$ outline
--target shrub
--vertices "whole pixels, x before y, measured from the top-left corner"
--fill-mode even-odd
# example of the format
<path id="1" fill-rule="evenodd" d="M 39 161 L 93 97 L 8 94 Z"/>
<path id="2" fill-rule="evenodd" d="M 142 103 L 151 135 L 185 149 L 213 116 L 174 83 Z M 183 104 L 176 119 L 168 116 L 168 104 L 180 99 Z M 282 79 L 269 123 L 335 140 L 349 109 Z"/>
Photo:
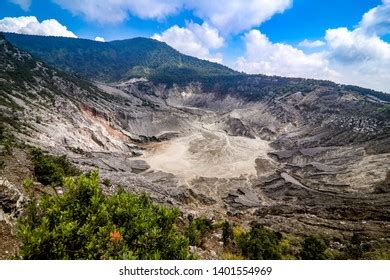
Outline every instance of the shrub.
<path id="1" fill-rule="evenodd" d="M 250 231 L 241 235 L 238 239 L 238 244 L 241 250 L 243 255 L 248 258 L 254 260 L 258 260 L 281 259 L 281 251 L 279 243 L 281 239 L 281 235 L 271 230 L 267 229 L 260 225 L 257 224 L 252 227 Z"/>
<path id="2" fill-rule="evenodd" d="M 11 134 L 7 128 L 6 128 L 4 124 L 0 122 L 0 146 L 3 146 L 3 150 L 0 149 L 0 155 L 11 155 L 15 144 L 15 139 L 12 133 Z"/>
<path id="3" fill-rule="evenodd" d="M 323 239 L 319 237 L 313 236 L 309 236 L 304 239 L 302 243 L 302 248 L 300 254 L 301 258 L 305 260 L 322 260 L 327 259 L 326 253 L 325 252 L 328 247 L 326 241 Z"/>
<path id="4" fill-rule="evenodd" d="M 195 218 L 195 219 L 190 216 L 189 219 L 189 223 L 187 226 L 185 233 L 186 236 L 189 240 L 189 244 L 195 246 L 201 246 L 202 244 L 202 239 L 205 234 L 209 231 L 213 229 L 212 221 L 206 218 Z"/>
<path id="5" fill-rule="evenodd" d="M 188 241 L 177 232 L 175 223 L 179 215 L 179 211 L 152 203 L 151 199 L 145 195 L 138 196 L 121 190 L 112 196 L 104 196 L 99 186 L 98 172 L 93 172 L 88 175 L 64 179 L 65 193 L 61 196 L 43 195 L 39 202 L 32 200 L 26 209 L 26 213 L 18 222 L 18 233 L 21 243 L 19 258 L 24 259 L 184 259 L 188 258 Z"/>
<path id="6" fill-rule="evenodd" d="M 44 185 L 50 185 L 55 186 L 62 185 L 64 176 L 75 176 L 80 175 L 81 172 L 64 156 L 56 156 L 45 154 L 42 150 L 38 149 L 33 149 L 31 153 L 32 155 L 32 160 L 34 167 L 34 173 L 38 181 Z"/>
<path id="7" fill-rule="evenodd" d="M 224 246 L 228 246 L 234 238 L 233 229 L 232 225 L 227 221 L 224 221 L 222 227 L 222 239 Z"/>

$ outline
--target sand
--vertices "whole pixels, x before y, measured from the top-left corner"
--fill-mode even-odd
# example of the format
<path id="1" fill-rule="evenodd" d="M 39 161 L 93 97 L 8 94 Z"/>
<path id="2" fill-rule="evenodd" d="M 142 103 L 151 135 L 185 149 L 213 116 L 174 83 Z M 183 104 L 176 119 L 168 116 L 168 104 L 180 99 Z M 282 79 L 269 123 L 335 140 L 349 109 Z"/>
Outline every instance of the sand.
<path id="1" fill-rule="evenodd" d="M 142 158 L 150 165 L 152 169 L 166 172 L 174 174 L 180 178 L 208 177 L 229 178 L 238 177 L 241 175 L 256 175 L 255 162 L 255 158 L 268 158 L 267 153 L 270 149 L 268 142 L 258 138 L 253 139 L 237 136 L 230 136 L 223 132 L 217 131 L 204 130 L 185 137 L 176 138 L 165 142 L 151 145 Z"/>

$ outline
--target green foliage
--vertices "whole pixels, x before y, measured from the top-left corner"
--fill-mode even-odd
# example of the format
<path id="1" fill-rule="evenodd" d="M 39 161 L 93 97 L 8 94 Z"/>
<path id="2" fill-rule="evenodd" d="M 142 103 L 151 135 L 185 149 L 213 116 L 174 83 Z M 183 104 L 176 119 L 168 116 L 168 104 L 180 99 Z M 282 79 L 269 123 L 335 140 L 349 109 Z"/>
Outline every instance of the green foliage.
<path id="1" fill-rule="evenodd" d="M 196 218 L 194 219 L 191 215 L 189 218 L 189 222 L 186 228 L 185 234 L 186 236 L 189 240 L 189 244 L 195 246 L 201 246 L 202 244 L 202 239 L 205 234 L 213 229 L 212 221 L 206 218 Z"/>
<path id="2" fill-rule="evenodd" d="M 1 145 L 3 149 L 0 149 L 0 156 L 1 154 L 6 155 L 11 155 L 12 153 L 13 147 L 15 144 L 15 139 L 12 133 L 10 133 L 6 126 L 5 127 L 4 123 L 0 123 L 0 147 Z"/>
<path id="3" fill-rule="evenodd" d="M 184 259 L 188 258 L 188 240 L 177 232 L 175 224 L 180 211 L 155 204 L 145 195 L 140 196 L 126 192 L 122 190 L 111 196 L 104 196 L 99 186 L 99 179 L 97 171 L 90 174 L 65 179 L 64 186 L 66 190 L 64 195 L 58 196 L 44 195 L 39 202 L 33 201 L 28 205 L 25 215 L 18 220 L 18 233 L 21 243 L 19 258 L 24 259 Z"/>
<path id="4" fill-rule="evenodd" d="M 290 260 L 299 259 L 299 251 L 301 248 L 301 238 L 291 233 L 289 234 L 284 235 L 280 243 L 282 258 L 282 259 L 286 260 Z"/>
<path id="5" fill-rule="evenodd" d="M 31 151 L 33 166 L 34 164 L 34 173 L 38 181 L 44 185 L 48 185 L 57 186 L 62 185 L 64 176 L 75 176 L 80 174 L 80 171 L 64 156 L 56 156 L 45 154 L 42 150 L 38 149 L 34 149 Z"/>
<path id="6" fill-rule="evenodd" d="M 224 246 L 228 246 L 234 238 L 233 227 L 229 222 L 230 221 L 224 221 L 222 225 L 222 239 Z"/>
<path id="7" fill-rule="evenodd" d="M 305 260 L 322 260 L 327 259 L 327 256 L 325 252 L 328 247 L 327 242 L 323 239 L 319 237 L 314 236 L 310 236 L 306 238 L 305 238 L 302 243 L 302 248 L 300 254 L 301 258 Z"/>
<path id="8" fill-rule="evenodd" d="M 238 244 L 241 250 L 243 255 L 248 258 L 254 260 L 261 260 L 282 259 L 280 245 L 281 235 L 271 230 L 267 229 L 262 226 L 257 224 L 252 227 L 250 231 L 241 235 L 238 239 Z"/>
<path id="9" fill-rule="evenodd" d="M 135 38 L 127 40 L 115 41 L 104 43 L 89 40 L 57 37 L 38 36 L 5 33 L 6 39 L 19 48 L 27 51 L 51 65 L 55 66 L 63 70 L 79 74 L 89 79 L 105 81 L 116 81 L 126 79 L 133 77 L 147 77 L 153 80 L 163 80 L 166 82 L 173 82 L 177 80 L 183 80 L 190 81 L 195 80 L 199 77 L 214 75 L 229 75 L 237 72 L 219 64 L 181 54 L 177 51 L 166 44 L 155 40 L 146 38 Z M 88 63 L 80 63 L 84 61 L 88 61 Z"/>

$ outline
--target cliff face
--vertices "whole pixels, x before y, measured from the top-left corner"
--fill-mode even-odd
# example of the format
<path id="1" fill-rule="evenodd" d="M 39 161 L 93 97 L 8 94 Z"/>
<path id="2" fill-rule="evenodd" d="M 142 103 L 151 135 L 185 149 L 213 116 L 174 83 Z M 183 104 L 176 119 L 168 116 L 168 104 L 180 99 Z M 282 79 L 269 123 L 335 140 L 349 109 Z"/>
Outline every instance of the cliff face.
<path id="1" fill-rule="evenodd" d="M 355 232 L 362 232 L 374 239 L 390 236 L 390 189 L 378 186 L 385 178 L 390 166 L 390 113 L 386 94 L 318 81 L 258 76 L 241 77 L 236 81 L 217 81 L 212 86 L 199 82 L 170 86 L 154 83 L 142 78 L 109 84 L 88 82 L 57 70 L 15 48 L 1 36 L 0 41 L 0 115 L 2 123 L 21 142 L 40 147 L 55 154 L 65 154 L 83 170 L 99 169 L 102 177 L 110 180 L 114 184 L 121 184 L 131 191 L 150 193 L 155 200 L 177 206 L 186 213 L 232 219 L 244 223 L 255 220 L 278 230 L 300 234 L 320 232 L 343 239 L 349 237 Z M 13 156 L 3 156 L 5 165 L 0 175 L 20 187 L 21 179 L 11 178 L 10 166 Z M 108 194 L 116 188 L 102 186 Z"/>

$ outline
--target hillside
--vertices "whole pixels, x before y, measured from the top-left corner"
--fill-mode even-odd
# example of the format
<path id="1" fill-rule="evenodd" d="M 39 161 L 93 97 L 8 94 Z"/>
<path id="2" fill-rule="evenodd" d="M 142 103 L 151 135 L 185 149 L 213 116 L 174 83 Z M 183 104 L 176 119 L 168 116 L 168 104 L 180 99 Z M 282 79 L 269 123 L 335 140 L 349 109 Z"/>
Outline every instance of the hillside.
<path id="1" fill-rule="evenodd" d="M 65 71 L 76 73 L 88 79 L 109 82 L 117 81 L 137 77 L 146 77 L 152 80 L 170 82 L 177 82 L 182 80 L 187 82 L 203 77 L 232 75 L 238 73 L 222 65 L 182 54 L 166 44 L 153 39 L 143 38 L 136 38 L 102 43 L 90 40 L 58 37 L 50 37 L 5 33 L 6 38 L 17 47 L 26 51 L 49 64 Z"/>

